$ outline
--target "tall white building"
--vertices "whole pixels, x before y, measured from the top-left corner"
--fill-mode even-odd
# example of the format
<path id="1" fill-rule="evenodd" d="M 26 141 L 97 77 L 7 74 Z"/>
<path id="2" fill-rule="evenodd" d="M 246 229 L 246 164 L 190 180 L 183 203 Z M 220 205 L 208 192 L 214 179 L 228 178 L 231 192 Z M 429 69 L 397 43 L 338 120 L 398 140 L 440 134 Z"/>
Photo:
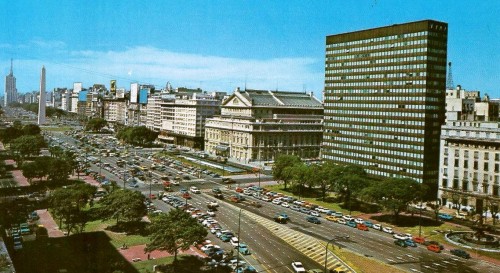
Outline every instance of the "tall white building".
<path id="1" fill-rule="evenodd" d="M 500 124 L 498 120 L 499 109 L 498 104 L 490 102 L 487 96 L 481 100 L 478 91 L 463 91 L 460 86 L 456 89 L 446 91 L 446 103 L 447 107 L 446 118 L 446 124 L 441 127 L 439 186 L 438 197 L 442 205 L 450 207 L 464 206 L 469 208 L 473 207 L 477 213 L 489 210 L 492 205 L 500 203 Z"/>
<path id="2" fill-rule="evenodd" d="M 42 125 L 45 123 L 46 109 L 46 71 L 44 66 L 42 66 L 40 78 L 40 88 L 39 99 L 38 120 L 38 125 Z"/>

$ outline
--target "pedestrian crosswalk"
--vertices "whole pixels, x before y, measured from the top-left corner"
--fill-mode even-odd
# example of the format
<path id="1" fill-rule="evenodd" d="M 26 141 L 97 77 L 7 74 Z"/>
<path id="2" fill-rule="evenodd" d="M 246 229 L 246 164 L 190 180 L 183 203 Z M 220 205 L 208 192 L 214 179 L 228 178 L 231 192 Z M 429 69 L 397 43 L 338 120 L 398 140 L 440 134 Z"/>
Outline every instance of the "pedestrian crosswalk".
<path id="1" fill-rule="evenodd" d="M 326 251 L 326 242 L 321 241 L 313 237 L 294 230 L 283 225 L 257 215 L 248 211 L 241 211 L 244 215 L 258 223 L 289 244 L 304 254 L 320 264 L 324 264 L 325 260 L 325 252 L 327 256 L 327 268 L 332 270 L 341 269 L 345 272 L 353 272 L 355 271 L 351 268 L 338 257 L 330 251 Z"/>

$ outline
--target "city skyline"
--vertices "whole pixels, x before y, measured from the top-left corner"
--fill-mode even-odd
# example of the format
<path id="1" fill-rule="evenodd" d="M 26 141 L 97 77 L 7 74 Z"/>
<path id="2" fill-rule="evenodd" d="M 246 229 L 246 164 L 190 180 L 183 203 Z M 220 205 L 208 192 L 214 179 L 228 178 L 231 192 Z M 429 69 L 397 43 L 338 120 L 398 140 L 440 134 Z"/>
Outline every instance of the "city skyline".
<path id="1" fill-rule="evenodd" d="M 19 2 L 1 4 L 2 23 L 5 27 L 0 32 L 0 63 L 3 76 L 7 75 L 10 67 L 10 58 L 14 58 L 14 74 L 17 79 L 17 88 L 20 93 L 36 91 L 39 83 L 39 67 L 43 64 L 54 73 L 47 74 L 47 90 L 57 87 L 71 87 L 73 82 L 82 82 L 85 87 L 98 83 L 109 85 L 109 80 L 116 79 L 118 88 L 130 88 L 130 82 L 150 83 L 162 88 L 169 82 L 175 87 L 182 86 L 212 90 L 232 91 L 235 87 L 270 90 L 312 91 L 321 99 L 324 82 L 324 69 L 325 37 L 329 35 L 427 19 L 449 22 L 448 60 L 453 63 L 454 82 L 470 90 L 479 90 L 493 98 L 500 97 L 498 78 L 500 67 L 493 61 L 498 59 L 500 38 L 497 30 L 499 19 L 495 17 L 500 5 L 496 3 L 469 3 L 464 1 L 445 3 L 397 3 L 386 1 L 367 1 L 351 7 L 340 1 L 322 1 L 307 5 L 292 1 L 285 5 L 279 2 L 241 2 L 219 1 L 201 4 L 197 2 L 159 2 L 145 4 L 135 1 L 125 3 L 112 1 L 92 4 L 69 1 L 64 5 L 51 1 L 47 3 Z"/>

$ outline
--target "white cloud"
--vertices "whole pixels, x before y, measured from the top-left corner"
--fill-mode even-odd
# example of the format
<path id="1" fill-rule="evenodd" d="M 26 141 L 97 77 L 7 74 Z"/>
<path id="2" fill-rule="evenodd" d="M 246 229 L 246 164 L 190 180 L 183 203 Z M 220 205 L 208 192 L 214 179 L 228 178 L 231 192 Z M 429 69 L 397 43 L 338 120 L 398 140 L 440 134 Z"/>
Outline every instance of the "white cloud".
<path id="1" fill-rule="evenodd" d="M 43 63 L 47 70 L 47 82 L 48 88 L 61 87 L 71 87 L 73 82 L 81 82 L 86 86 L 90 86 L 95 83 L 109 84 L 109 80 L 116 79 L 119 87 L 130 88 L 130 82 L 137 82 L 154 84 L 161 88 L 165 86 L 167 82 L 171 82 L 174 87 L 186 86 L 192 88 L 200 87 L 205 90 L 210 91 L 214 90 L 231 91 L 235 88 L 246 86 L 251 89 L 302 91 L 304 87 L 315 92 L 316 96 L 320 98 L 324 78 L 322 61 L 310 58 L 280 58 L 259 60 L 255 59 L 243 59 L 180 53 L 152 47 L 141 46 L 129 48 L 122 51 L 98 51 L 90 50 L 69 52 L 63 49 L 66 45 L 61 42 L 54 42 L 38 41 L 38 46 L 58 48 L 59 55 L 45 61 L 38 59 L 31 63 L 37 63 L 30 71 L 38 71 Z M 30 87 L 26 91 L 34 88 L 39 80 L 36 74 L 30 76 Z M 23 81 L 18 75 L 18 84 Z"/>

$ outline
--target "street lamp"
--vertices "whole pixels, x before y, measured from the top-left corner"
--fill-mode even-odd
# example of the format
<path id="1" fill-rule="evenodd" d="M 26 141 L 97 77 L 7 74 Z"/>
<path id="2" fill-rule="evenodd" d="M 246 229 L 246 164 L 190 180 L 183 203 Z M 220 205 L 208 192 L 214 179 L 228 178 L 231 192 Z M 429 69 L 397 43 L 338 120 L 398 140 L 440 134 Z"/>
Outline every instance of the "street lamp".
<path id="1" fill-rule="evenodd" d="M 238 232 L 237 239 L 238 239 L 236 255 L 237 254 L 236 268 L 240 267 L 239 266 L 239 256 L 240 240 L 240 230 L 241 218 L 241 214 L 242 210 L 241 207 L 239 211 L 238 224 Z"/>
<path id="2" fill-rule="evenodd" d="M 324 273 L 327 273 L 327 264 L 328 248 L 329 244 L 334 240 L 334 238 L 330 238 L 332 239 L 328 240 L 325 250 L 324 266 Z"/>

